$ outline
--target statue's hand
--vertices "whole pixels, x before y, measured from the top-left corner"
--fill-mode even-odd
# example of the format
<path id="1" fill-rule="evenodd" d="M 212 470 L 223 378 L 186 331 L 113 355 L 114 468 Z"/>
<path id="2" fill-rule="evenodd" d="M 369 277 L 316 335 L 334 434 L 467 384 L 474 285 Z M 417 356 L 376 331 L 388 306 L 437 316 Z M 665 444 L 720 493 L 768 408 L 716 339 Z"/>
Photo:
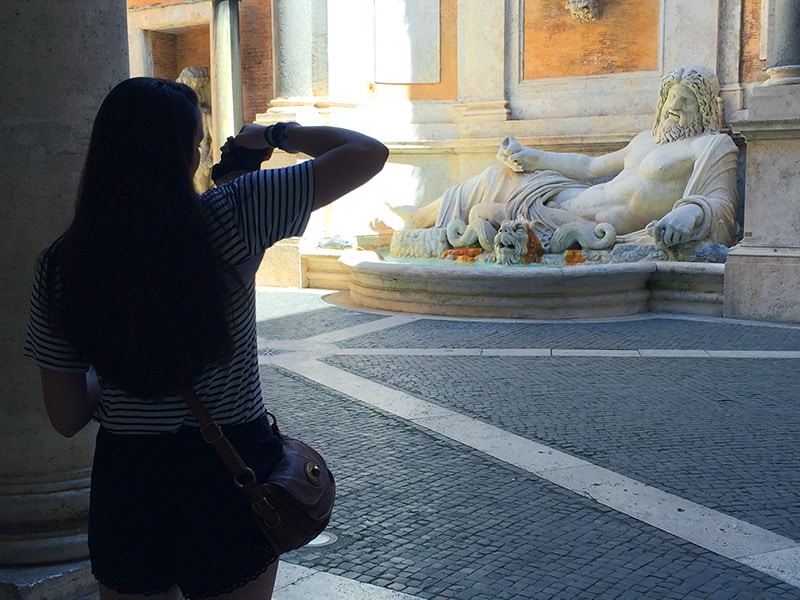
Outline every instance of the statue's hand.
<path id="1" fill-rule="evenodd" d="M 670 212 L 650 227 L 651 232 L 656 247 L 662 249 L 678 245 L 690 241 L 694 233 L 703 220 L 703 210 L 695 204 L 683 204 Z"/>
<path id="2" fill-rule="evenodd" d="M 539 165 L 540 159 L 542 152 L 522 145 L 512 136 L 508 136 L 501 143 L 497 155 L 497 159 L 512 170 L 516 172 L 532 172 L 541 169 Z"/>

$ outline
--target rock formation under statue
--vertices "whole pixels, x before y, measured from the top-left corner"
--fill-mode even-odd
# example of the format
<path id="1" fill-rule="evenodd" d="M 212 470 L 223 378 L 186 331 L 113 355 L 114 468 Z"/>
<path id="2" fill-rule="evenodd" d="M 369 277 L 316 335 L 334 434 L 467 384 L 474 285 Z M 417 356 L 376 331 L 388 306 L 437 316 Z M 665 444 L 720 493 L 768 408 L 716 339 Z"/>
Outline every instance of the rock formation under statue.
<path id="1" fill-rule="evenodd" d="M 738 150 L 730 136 L 723 132 L 717 77 L 701 67 L 689 66 L 673 70 L 662 78 L 654 127 L 635 136 L 623 149 L 599 156 L 544 151 L 521 145 L 513 136 L 502 140 L 497 157 L 501 163 L 472 178 L 448 188 L 439 199 L 421 207 L 401 206 L 392 209 L 405 220 L 405 229 L 394 232 L 389 254 L 400 257 L 443 258 L 513 264 L 543 263 L 550 264 L 617 263 L 657 260 L 725 262 L 727 248 L 738 242 L 736 169 Z"/>

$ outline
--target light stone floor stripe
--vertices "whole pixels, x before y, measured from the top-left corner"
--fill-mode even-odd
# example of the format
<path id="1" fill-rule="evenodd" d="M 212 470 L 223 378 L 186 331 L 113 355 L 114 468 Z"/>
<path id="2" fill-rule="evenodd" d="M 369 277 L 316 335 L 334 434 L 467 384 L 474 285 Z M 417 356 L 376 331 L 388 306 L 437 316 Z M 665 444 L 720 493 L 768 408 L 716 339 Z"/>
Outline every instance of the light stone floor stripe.
<path id="1" fill-rule="evenodd" d="M 331 354 L 465 356 L 578 356 L 747 358 L 800 359 L 800 352 L 777 352 L 670 350 L 649 349 L 628 351 L 533 349 L 454 349 L 434 350 L 412 349 L 341 349 L 334 343 L 368 332 L 374 332 L 415 320 L 408 317 L 391 317 L 363 325 L 355 326 L 301 340 L 260 340 L 259 348 L 290 351 L 284 354 L 260 356 L 261 364 L 273 364 L 360 401 L 525 470 L 560 486 L 720 555 L 737 561 L 800 588 L 800 542 L 782 536 L 525 438 L 435 404 L 325 364 L 319 359 Z M 299 596 L 275 596 L 280 600 L 289 600 Z M 330 596 L 330 598 L 358 598 L 358 596 Z M 408 598 L 401 595 L 386 598 Z"/>
<path id="2" fill-rule="evenodd" d="M 273 340 L 263 343 L 263 347 L 279 350 L 301 352 L 310 351 L 311 355 L 327 354 L 373 356 L 385 355 L 400 356 L 484 356 L 523 357 L 527 356 L 548 357 L 624 357 L 647 358 L 723 358 L 746 359 L 800 359 L 800 351 L 745 351 L 678 349 L 644 349 L 618 350 L 584 349 L 516 348 L 432 348 L 340 348 L 334 344 L 320 342 L 311 348 L 308 340 Z"/>
<path id="3" fill-rule="evenodd" d="M 316 599 L 337 600 L 419 600 L 418 597 L 364 583 L 281 561 L 279 565 L 273 597 L 276 600 L 308 600 L 312 598 Z"/>

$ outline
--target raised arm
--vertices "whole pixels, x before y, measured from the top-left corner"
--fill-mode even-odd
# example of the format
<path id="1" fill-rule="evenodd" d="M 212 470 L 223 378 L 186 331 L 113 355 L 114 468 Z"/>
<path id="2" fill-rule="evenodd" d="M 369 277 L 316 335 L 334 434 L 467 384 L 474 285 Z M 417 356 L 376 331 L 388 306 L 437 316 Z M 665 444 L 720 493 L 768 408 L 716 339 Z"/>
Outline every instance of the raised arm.
<path id="1" fill-rule="evenodd" d="M 268 139 L 280 148 L 292 152 L 301 152 L 314 158 L 314 195 L 313 208 L 316 209 L 326 205 L 365 183 L 381 171 L 388 157 L 389 152 L 385 145 L 373 138 L 351 130 L 336 127 L 320 126 L 305 127 L 295 123 L 291 123 L 284 127 L 278 140 L 272 139 L 270 131 L 264 132 L 269 128 L 255 124 L 246 124 L 235 138 L 236 143 L 245 147 L 255 148 L 268 146 Z"/>
<path id="2" fill-rule="evenodd" d="M 514 137 L 507 137 L 501 143 L 497 156 L 499 161 L 516 172 L 532 172 L 540 170 L 553 170 L 573 179 L 586 181 L 616 175 L 624 169 L 624 161 L 629 151 L 628 147 L 606 154 L 595 156 L 578 153 L 549 152 L 521 145 Z"/>

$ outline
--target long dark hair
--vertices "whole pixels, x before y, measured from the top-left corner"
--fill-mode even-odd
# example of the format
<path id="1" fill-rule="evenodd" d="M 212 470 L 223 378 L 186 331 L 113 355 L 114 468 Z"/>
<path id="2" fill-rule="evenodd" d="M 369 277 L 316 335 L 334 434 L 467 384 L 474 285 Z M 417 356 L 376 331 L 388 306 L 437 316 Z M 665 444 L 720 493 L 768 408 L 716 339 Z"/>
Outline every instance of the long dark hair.
<path id="1" fill-rule="evenodd" d="M 201 117 L 195 92 L 186 85 L 166 80 L 142 77 L 126 80 L 116 86 L 105 99 L 95 120 L 72 224 L 45 255 L 45 267 L 52 295 L 49 303 L 51 322 L 60 323 L 65 333 L 96 369 L 99 375 L 134 397 L 157 398 L 183 390 L 209 363 L 230 358 L 231 340 L 225 309 L 225 270 L 214 251 L 193 183 L 195 144 Z"/>

